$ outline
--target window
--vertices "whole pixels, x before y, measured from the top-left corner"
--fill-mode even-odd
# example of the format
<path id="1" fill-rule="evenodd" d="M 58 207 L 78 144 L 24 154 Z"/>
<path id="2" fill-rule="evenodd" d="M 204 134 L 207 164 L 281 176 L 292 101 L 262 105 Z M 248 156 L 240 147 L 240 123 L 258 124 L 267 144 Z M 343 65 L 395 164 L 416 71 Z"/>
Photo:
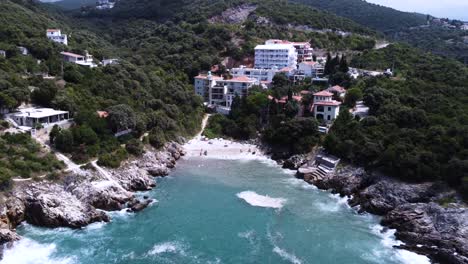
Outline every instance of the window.
<path id="1" fill-rule="evenodd" d="M 327 115 L 327 120 L 331 120 L 331 116 L 329 115 Z"/>
<path id="2" fill-rule="evenodd" d="M 316 110 L 317 108 L 317 112 L 324 112 L 324 106 L 317 106 Z"/>
<path id="3" fill-rule="evenodd" d="M 331 107 L 328 107 L 328 111 L 331 111 Z"/>

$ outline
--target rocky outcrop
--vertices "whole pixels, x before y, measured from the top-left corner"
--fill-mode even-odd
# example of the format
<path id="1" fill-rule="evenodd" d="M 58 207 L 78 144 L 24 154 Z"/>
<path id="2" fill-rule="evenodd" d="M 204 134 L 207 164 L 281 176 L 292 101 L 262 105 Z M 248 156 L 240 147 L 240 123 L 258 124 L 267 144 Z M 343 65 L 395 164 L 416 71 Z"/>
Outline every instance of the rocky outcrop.
<path id="1" fill-rule="evenodd" d="M 153 201 L 152 199 L 148 199 L 143 201 L 137 200 L 139 199 L 135 199 L 128 203 L 128 205 L 129 211 L 133 212 L 137 212 L 141 211 L 150 205 Z"/>
<path id="2" fill-rule="evenodd" d="M 397 238 L 406 242 L 404 248 L 429 255 L 433 259 L 441 263 L 468 263 L 468 208 L 445 208 L 435 203 L 430 203 L 407 203 L 397 207 L 386 215 L 382 220 L 382 224 L 398 230 L 396 234 Z"/>
<path id="3" fill-rule="evenodd" d="M 92 206 L 81 201 L 58 184 L 51 184 L 37 183 L 29 185 L 21 194 L 25 207 L 25 219 L 28 223 L 39 226 L 50 227 L 62 227 L 79 228 L 97 222 L 103 221 L 107 222 L 111 219 L 104 212 L 98 211 Z"/>
<path id="4" fill-rule="evenodd" d="M 248 4 L 243 4 L 245 5 L 240 5 L 236 7 L 230 8 L 226 10 L 219 15 L 213 17 L 209 19 L 210 24 L 211 23 L 218 23 L 235 24 L 239 24 L 244 22 L 249 16 L 252 12 L 256 10 L 256 5 Z"/>
<path id="5" fill-rule="evenodd" d="M 301 166 L 308 162 L 307 155 L 303 154 L 299 155 L 296 155 L 292 156 L 284 161 L 282 167 L 286 169 L 290 169 L 295 170 L 299 169 Z"/>
<path id="6" fill-rule="evenodd" d="M 24 201 L 17 197 L 13 196 L 10 196 L 6 202 L 6 216 L 8 220 L 9 227 L 12 228 L 16 228 L 20 223 L 24 221 L 25 217 L 25 206 Z"/>
<path id="7" fill-rule="evenodd" d="M 383 216 L 382 224 L 397 230 L 396 237 L 406 243 L 400 247 L 430 256 L 432 260 L 442 263 L 468 263 L 468 209 L 456 204 L 451 204 L 446 208 L 436 203 L 445 197 L 454 197 L 456 193 L 444 184 L 439 182 L 423 183 L 417 184 L 404 182 L 378 174 L 371 174 L 360 168 L 346 166 L 318 179 L 309 177 L 306 171 L 299 176 L 319 188 L 330 190 L 335 193 L 352 197 L 349 202 L 351 206 L 359 206 L 361 212 L 365 211 Z"/>
<path id="8" fill-rule="evenodd" d="M 16 234 L 16 233 L 9 229 L 5 229 L 3 228 L 1 229 L 0 230 L 0 244 L 4 244 L 16 241 L 20 239 L 20 236 Z"/>

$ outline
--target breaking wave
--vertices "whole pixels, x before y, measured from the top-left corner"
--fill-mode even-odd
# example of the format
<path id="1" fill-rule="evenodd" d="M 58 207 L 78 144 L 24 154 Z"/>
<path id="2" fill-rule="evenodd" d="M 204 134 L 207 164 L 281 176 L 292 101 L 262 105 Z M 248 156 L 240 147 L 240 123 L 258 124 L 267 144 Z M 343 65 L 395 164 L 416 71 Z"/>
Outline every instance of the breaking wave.
<path id="1" fill-rule="evenodd" d="M 69 257 L 63 258 L 55 257 L 53 256 L 56 251 L 56 244 L 41 244 L 32 240 L 27 238 L 24 238 L 19 241 L 15 243 L 13 247 L 5 250 L 4 253 L 3 258 L 0 262 L 2 264 L 69 264 L 74 263 L 74 259 Z"/>
<path id="2" fill-rule="evenodd" d="M 244 200 L 249 204 L 253 206 L 271 208 L 280 209 L 283 207 L 287 200 L 283 198 L 273 198 L 268 196 L 260 195 L 252 191 L 245 191 L 237 194 L 237 197 Z"/>
<path id="3" fill-rule="evenodd" d="M 183 255 L 185 254 L 183 244 L 182 246 L 179 242 L 173 241 L 168 241 L 170 242 L 165 242 L 154 245 L 152 249 L 147 253 L 150 255 L 159 255 L 165 253 L 179 253 Z"/>
<path id="4" fill-rule="evenodd" d="M 293 254 L 288 252 L 283 249 L 282 249 L 277 246 L 276 245 L 273 249 L 273 252 L 277 254 L 285 260 L 291 263 L 296 264 L 302 264 L 302 262 L 298 257 Z"/>

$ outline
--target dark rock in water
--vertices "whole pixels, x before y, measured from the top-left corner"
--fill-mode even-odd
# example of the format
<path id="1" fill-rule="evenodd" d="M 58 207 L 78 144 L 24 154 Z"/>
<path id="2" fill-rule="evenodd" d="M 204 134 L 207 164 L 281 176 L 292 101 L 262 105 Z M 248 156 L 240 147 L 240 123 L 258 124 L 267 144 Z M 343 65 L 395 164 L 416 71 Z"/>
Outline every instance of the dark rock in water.
<path id="1" fill-rule="evenodd" d="M 291 157 L 285 160 L 284 159 L 283 166 L 281 167 L 288 169 L 296 170 L 306 163 L 307 163 L 307 155 L 295 155 Z"/>
<path id="2" fill-rule="evenodd" d="M 130 206 L 131 211 L 134 212 L 138 212 L 143 210 L 144 209 L 149 206 L 149 204 L 154 200 L 150 199 L 149 200 L 141 201 L 137 200 L 133 202 Z"/>
<path id="3" fill-rule="evenodd" d="M 383 218 L 382 223 L 388 227 L 397 229 L 396 237 L 402 240 L 406 243 L 405 248 L 409 249 L 429 255 L 433 259 L 441 263 L 468 263 L 468 208 L 445 208 L 435 203 L 407 203 L 397 207 L 391 211 Z"/>
<path id="4" fill-rule="evenodd" d="M 25 207 L 24 202 L 20 199 L 16 197 L 10 197 L 6 202 L 6 215 L 9 221 L 10 228 L 14 228 L 20 224 L 25 218 Z"/>
<path id="5" fill-rule="evenodd" d="M 144 199 L 148 199 L 149 197 L 146 195 L 143 196 Z"/>
<path id="6" fill-rule="evenodd" d="M 4 228 L 0 229 L 0 245 L 2 245 L 6 243 L 17 241 L 20 239 L 20 236 L 16 234 L 16 233 L 9 229 L 2 229 Z"/>
<path id="7" fill-rule="evenodd" d="M 162 167 L 163 166 L 159 167 L 152 167 L 148 169 L 148 173 L 152 176 L 157 177 L 161 177 L 166 176 L 168 175 L 170 171 L 167 167 Z"/>

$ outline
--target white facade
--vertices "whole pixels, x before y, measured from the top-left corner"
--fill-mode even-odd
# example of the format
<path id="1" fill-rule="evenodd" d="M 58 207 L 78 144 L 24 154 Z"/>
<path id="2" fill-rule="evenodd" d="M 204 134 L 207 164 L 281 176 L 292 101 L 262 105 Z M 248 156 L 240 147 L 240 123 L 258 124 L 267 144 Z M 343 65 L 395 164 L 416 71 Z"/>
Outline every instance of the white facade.
<path id="1" fill-rule="evenodd" d="M 248 95 L 248 90 L 254 85 L 259 83 L 256 79 L 250 78 L 244 76 L 242 77 L 238 77 L 228 80 L 224 80 L 216 81 L 216 84 L 210 89 L 209 98 L 209 104 L 215 104 L 225 106 L 229 108 L 231 107 L 233 99 L 237 96 L 243 97 Z"/>
<path id="2" fill-rule="evenodd" d="M 274 44 L 291 44 L 295 47 L 297 54 L 297 62 L 299 63 L 305 61 L 312 61 L 313 57 L 313 48 L 312 48 L 310 43 L 308 42 L 290 42 L 286 40 L 270 39 L 265 42 L 265 44 L 269 45 Z"/>
<path id="3" fill-rule="evenodd" d="M 267 44 L 265 45 L 260 45 L 256 46 L 255 51 L 255 68 L 267 69 L 271 69 L 275 68 L 282 69 L 288 67 L 296 69 L 297 67 L 297 52 L 295 48 L 292 44 Z"/>
<path id="4" fill-rule="evenodd" d="M 341 103 L 332 99 L 333 94 L 326 91 L 322 91 L 314 94 L 314 98 L 313 109 L 314 117 L 319 120 L 323 120 L 327 122 L 331 122 L 332 120 L 336 119 L 339 114 L 340 108 Z"/>
<path id="5" fill-rule="evenodd" d="M 222 77 L 218 76 L 213 76 L 210 71 L 207 75 L 199 75 L 194 78 L 195 93 L 203 98 L 205 102 L 209 102 L 210 98 L 209 96 L 210 92 L 210 90 L 216 83 L 216 81 L 219 81 L 223 79 Z"/>
<path id="6" fill-rule="evenodd" d="M 6 55 L 6 51 L 4 50 L 0 50 L 0 57 L 4 57 L 5 59 Z"/>
<path id="7" fill-rule="evenodd" d="M 119 59 L 106 59 L 102 60 L 102 65 L 105 66 L 110 65 L 114 65 L 119 64 Z"/>
<path id="8" fill-rule="evenodd" d="M 315 78 L 316 77 L 323 76 L 324 74 L 324 66 L 319 63 L 311 61 L 306 61 L 308 62 L 301 62 L 299 65 L 299 71 L 305 75 L 307 77 Z"/>
<path id="9" fill-rule="evenodd" d="M 255 79 L 260 82 L 272 82 L 273 79 L 276 73 L 280 71 L 276 68 L 270 69 L 248 68 L 244 67 L 246 66 L 242 66 L 238 68 L 232 68 L 230 72 L 233 77 L 241 77 L 243 76 Z"/>
<path id="10" fill-rule="evenodd" d="M 60 29 L 48 29 L 46 33 L 46 35 L 48 39 L 53 41 L 64 45 L 68 45 L 68 39 L 66 34 L 62 34 Z"/>
<path id="11" fill-rule="evenodd" d="M 79 65 L 86 66 L 92 68 L 97 67 L 97 63 L 96 65 L 93 60 L 93 56 L 91 55 L 86 51 L 85 52 L 85 56 L 68 52 L 61 52 L 61 54 L 63 57 L 64 61 L 74 63 Z"/>
<path id="12" fill-rule="evenodd" d="M 25 55 L 24 56 L 29 54 L 29 50 L 25 47 L 21 46 L 16 47 L 18 48 L 21 55 Z"/>
<path id="13" fill-rule="evenodd" d="M 9 116 L 19 127 L 29 127 L 33 128 L 39 125 L 46 127 L 52 124 L 55 124 L 65 120 L 69 120 L 69 111 L 64 111 L 56 110 L 49 108 L 27 108 L 23 109 L 20 109 L 19 112 L 14 113 Z"/>

